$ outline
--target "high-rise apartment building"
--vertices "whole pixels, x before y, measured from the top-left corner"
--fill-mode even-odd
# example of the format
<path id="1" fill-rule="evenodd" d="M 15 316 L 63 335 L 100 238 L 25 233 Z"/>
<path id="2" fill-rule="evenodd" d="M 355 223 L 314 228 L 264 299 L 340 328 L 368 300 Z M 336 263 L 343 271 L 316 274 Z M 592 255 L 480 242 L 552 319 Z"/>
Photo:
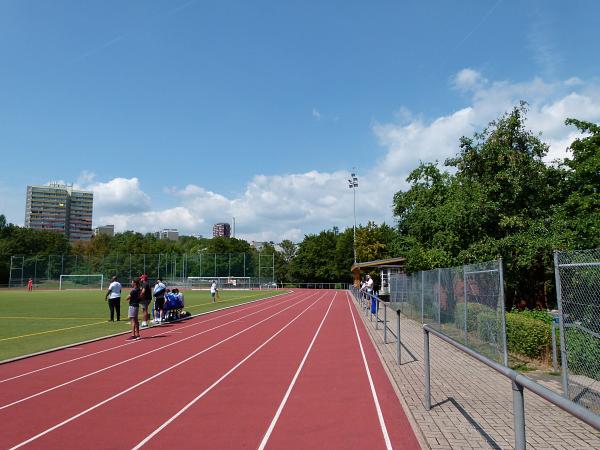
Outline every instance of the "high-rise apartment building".
<path id="1" fill-rule="evenodd" d="M 164 229 L 154 233 L 155 237 L 158 239 L 164 239 L 168 240 L 177 241 L 179 237 L 179 233 L 177 229 Z"/>
<path id="2" fill-rule="evenodd" d="M 96 236 L 101 235 L 105 235 L 111 237 L 115 236 L 114 235 L 114 225 L 110 224 L 112 225 L 107 225 L 99 226 L 94 229 L 94 235 Z"/>
<path id="3" fill-rule="evenodd" d="M 69 185 L 51 184 L 46 186 L 27 186 L 25 221 L 25 227 L 41 230 L 57 231 L 64 234 L 71 240 L 90 240 L 92 232 L 93 192 L 76 190 Z"/>
<path id="4" fill-rule="evenodd" d="M 229 223 L 217 223 L 213 225 L 213 237 L 225 237 L 229 238 L 231 235 L 231 227 Z"/>

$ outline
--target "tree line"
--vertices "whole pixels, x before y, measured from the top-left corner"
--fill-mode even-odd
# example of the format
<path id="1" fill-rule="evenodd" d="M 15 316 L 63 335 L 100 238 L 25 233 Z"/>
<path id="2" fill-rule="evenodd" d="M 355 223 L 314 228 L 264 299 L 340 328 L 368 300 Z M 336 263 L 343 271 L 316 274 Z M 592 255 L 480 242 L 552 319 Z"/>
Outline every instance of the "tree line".
<path id="1" fill-rule="evenodd" d="M 564 125 L 576 128 L 583 134 L 571 144 L 568 159 L 548 164 L 543 161 L 549 150 L 548 144 L 526 127 L 527 105 L 522 103 L 472 136 L 460 138 L 456 155 L 444 161 L 422 162 L 408 175 L 409 188 L 395 193 L 393 203 L 394 225 L 370 223 L 356 227 L 357 261 L 366 261 L 395 256 L 405 256 L 407 271 L 426 270 L 500 258 L 504 260 L 507 305 L 547 306 L 555 303 L 552 255 L 554 250 L 600 248 L 600 125 L 568 118 Z M 0 255 L 27 254 L 45 255 L 54 254 L 83 255 L 140 254 L 257 253 L 247 241 L 231 238 L 200 239 L 183 235 L 178 241 L 160 240 L 151 235 L 129 231 L 112 237 L 100 235 L 87 242 L 69 243 L 64 236 L 54 233 L 27 229 L 6 223 L 4 216 L 0 216 Z M 354 228 L 332 228 L 308 235 L 299 244 L 288 241 L 266 243 L 260 252 L 274 255 L 276 281 L 283 283 L 351 281 L 350 268 L 354 260 Z M 0 285 L 8 279 L 6 257 L 0 260 Z"/>

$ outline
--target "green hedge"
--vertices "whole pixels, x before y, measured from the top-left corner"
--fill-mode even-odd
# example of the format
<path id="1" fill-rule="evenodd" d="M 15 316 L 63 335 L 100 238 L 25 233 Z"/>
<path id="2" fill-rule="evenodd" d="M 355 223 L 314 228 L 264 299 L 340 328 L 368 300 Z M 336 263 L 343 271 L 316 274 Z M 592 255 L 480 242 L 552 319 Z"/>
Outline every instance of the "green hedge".
<path id="1" fill-rule="evenodd" d="M 480 340 L 490 343 L 502 342 L 502 338 L 501 334 L 502 324 L 498 318 L 496 312 L 491 311 L 487 312 L 483 312 L 477 316 L 477 335 Z"/>
<path id="2" fill-rule="evenodd" d="M 569 372 L 573 374 L 586 376 L 600 381 L 600 339 L 580 330 L 570 328 L 566 330 L 567 345 L 567 349 Z"/>
<path id="3" fill-rule="evenodd" d="M 467 332 L 476 332 L 478 323 L 477 321 L 478 316 L 484 314 L 495 313 L 495 310 L 487 306 L 476 303 L 468 303 L 467 310 Z M 462 330 L 464 329 L 464 303 L 460 303 L 455 306 L 454 322 L 456 327 Z"/>
<path id="4" fill-rule="evenodd" d="M 506 314 L 506 330 L 508 351 L 512 353 L 518 353 L 533 358 L 540 358 L 548 353 L 551 348 L 551 326 L 542 321 L 520 313 L 511 312 Z"/>

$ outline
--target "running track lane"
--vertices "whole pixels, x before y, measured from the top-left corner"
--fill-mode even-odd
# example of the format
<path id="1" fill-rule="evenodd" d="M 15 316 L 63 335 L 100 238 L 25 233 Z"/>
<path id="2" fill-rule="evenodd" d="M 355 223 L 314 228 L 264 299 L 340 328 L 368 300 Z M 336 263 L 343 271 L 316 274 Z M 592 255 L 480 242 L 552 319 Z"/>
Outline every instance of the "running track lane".
<path id="1" fill-rule="evenodd" d="M 363 448 L 367 449 L 388 448 L 416 449 L 420 447 L 361 320 L 346 293 L 340 295 L 313 348 L 300 372 L 296 383 L 292 386 L 287 399 L 282 399 L 281 415 L 274 416 L 271 423 L 272 433 L 266 433 L 262 443 L 267 448 L 305 449 L 310 448 Z"/>
<path id="2" fill-rule="evenodd" d="M 194 339 L 194 349 L 199 340 L 215 339 L 219 334 L 226 333 L 232 328 L 245 326 L 243 321 L 249 317 L 261 315 L 263 311 L 270 314 L 282 305 L 303 297 L 298 295 L 292 295 L 275 299 L 262 301 L 246 307 L 239 307 L 200 317 L 184 322 L 142 330 L 143 339 L 139 341 L 126 341 L 126 336 L 120 336 L 78 347 L 80 350 L 64 350 L 47 354 L 42 357 L 29 358 L 0 366 L 0 411 L 8 404 L 22 398 L 39 393 L 68 381 L 79 378 L 84 379 L 96 373 L 99 377 L 111 377 L 109 368 L 129 364 L 136 365 L 139 359 L 150 357 L 163 359 L 169 359 L 173 353 L 171 349 L 175 346 L 183 346 L 187 340 Z M 47 358 L 55 356 L 56 362 Z"/>
<path id="3" fill-rule="evenodd" d="M 109 371 L 66 386 L 0 411 L 0 419 L 8 433 L 0 433 L 0 447 L 5 448 L 70 418 L 84 410 L 138 383 L 144 383 L 141 394 L 136 394 L 142 399 L 142 407 L 153 398 L 149 394 L 160 390 L 160 384 L 158 380 L 151 384 L 144 382 L 161 371 L 173 361 L 182 362 L 192 354 L 198 354 L 213 346 L 231 344 L 244 339 L 245 333 L 251 334 L 251 327 L 259 328 L 276 319 L 278 314 L 295 314 L 293 310 L 317 293 L 297 295 L 291 300 L 275 304 L 273 309 L 261 308 L 263 312 L 252 317 L 248 314 L 242 317 L 242 321 L 236 323 L 236 328 L 224 327 L 218 330 L 220 334 L 208 333 L 211 341 L 203 342 L 195 340 L 179 344 L 167 352 L 138 360 L 133 364 L 122 365 Z M 63 372 L 63 380 L 71 380 L 68 370 Z M 199 357 L 204 357 L 220 347 L 215 347 Z M 155 339 L 144 339 L 139 343 L 151 342 Z M 122 335 L 116 342 L 124 342 Z M 189 362 L 180 365 L 184 368 Z M 185 378 L 190 378 L 189 372 Z M 243 334 L 238 334 L 247 329 Z"/>
<path id="4" fill-rule="evenodd" d="M 122 336 L 117 336 L 113 338 L 100 340 L 76 347 L 50 352 L 0 365 L 0 386 L 14 377 L 20 377 L 39 373 L 50 368 L 63 366 L 59 370 L 70 370 L 71 368 L 64 365 L 107 352 L 111 352 L 119 348 L 137 344 L 137 342 L 117 342 Z M 299 293 L 288 293 L 281 295 L 260 299 L 251 303 L 241 304 L 234 307 L 200 315 L 179 323 L 173 323 L 178 332 L 191 326 L 196 326 L 200 323 L 209 322 L 243 312 L 249 312 L 267 304 L 290 298 L 297 297 Z M 153 327 L 141 330 L 143 337 L 172 332 L 171 323 L 166 327 Z"/>
<path id="5" fill-rule="evenodd" d="M 246 333 L 235 344 L 228 342 L 164 375 L 165 383 L 170 384 L 177 380 L 183 384 L 180 394 L 154 400 L 132 392 L 32 442 L 34 448 L 52 448 L 70 446 L 75 442 L 85 442 L 86 447 L 109 448 L 131 448 L 137 441 L 149 446 L 161 447 L 174 445 L 174 439 L 181 438 L 177 446 L 188 448 L 257 448 L 280 406 L 281 412 L 266 447 L 304 448 L 308 446 L 320 448 L 385 448 L 385 440 L 382 436 L 381 417 L 386 422 L 390 443 L 396 448 L 419 448 L 361 321 L 352 319 L 356 313 L 345 293 L 339 292 L 335 298 L 332 292 L 313 303 L 307 300 L 302 306 L 283 313 Z M 132 436 L 112 433 L 113 425 L 130 422 L 132 417 L 136 426 L 128 428 Z M 378 414 L 359 340 L 362 345 L 380 407 L 382 417 Z M 152 436 L 161 422 L 164 428 Z M 281 403 L 287 392 L 289 396 L 286 403 Z"/>

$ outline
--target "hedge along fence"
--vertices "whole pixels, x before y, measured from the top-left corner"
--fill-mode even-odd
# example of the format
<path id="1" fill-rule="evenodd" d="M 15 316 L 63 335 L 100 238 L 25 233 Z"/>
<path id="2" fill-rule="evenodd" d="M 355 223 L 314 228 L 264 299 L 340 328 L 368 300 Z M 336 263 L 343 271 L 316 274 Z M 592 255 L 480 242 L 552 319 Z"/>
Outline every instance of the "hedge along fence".
<path id="1" fill-rule="evenodd" d="M 523 355 L 532 358 L 541 359 L 547 357 L 551 350 L 551 325 L 525 314 L 516 312 L 506 313 L 507 344 L 509 352 Z"/>
<path id="2" fill-rule="evenodd" d="M 551 350 L 551 330 L 552 316 L 545 311 L 536 311 L 526 310 L 521 312 L 513 311 L 506 314 L 506 328 L 507 348 L 509 353 L 518 354 L 531 358 L 542 359 L 547 358 Z M 496 310 L 481 304 L 468 304 L 466 314 L 467 331 L 472 335 L 476 335 L 482 342 L 499 342 L 502 338 L 501 322 L 498 318 Z M 465 324 L 465 317 L 464 302 L 455 306 L 454 323 L 457 329 L 464 330 Z M 596 351 L 587 344 L 580 346 L 586 349 L 586 355 Z M 579 351 L 577 355 L 583 353 Z"/>
<path id="3" fill-rule="evenodd" d="M 568 361 L 569 372 L 576 375 L 583 375 L 596 380 L 600 379 L 600 339 L 588 333 L 572 328 L 565 331 L 568 345 L 567 357 Z"/>

